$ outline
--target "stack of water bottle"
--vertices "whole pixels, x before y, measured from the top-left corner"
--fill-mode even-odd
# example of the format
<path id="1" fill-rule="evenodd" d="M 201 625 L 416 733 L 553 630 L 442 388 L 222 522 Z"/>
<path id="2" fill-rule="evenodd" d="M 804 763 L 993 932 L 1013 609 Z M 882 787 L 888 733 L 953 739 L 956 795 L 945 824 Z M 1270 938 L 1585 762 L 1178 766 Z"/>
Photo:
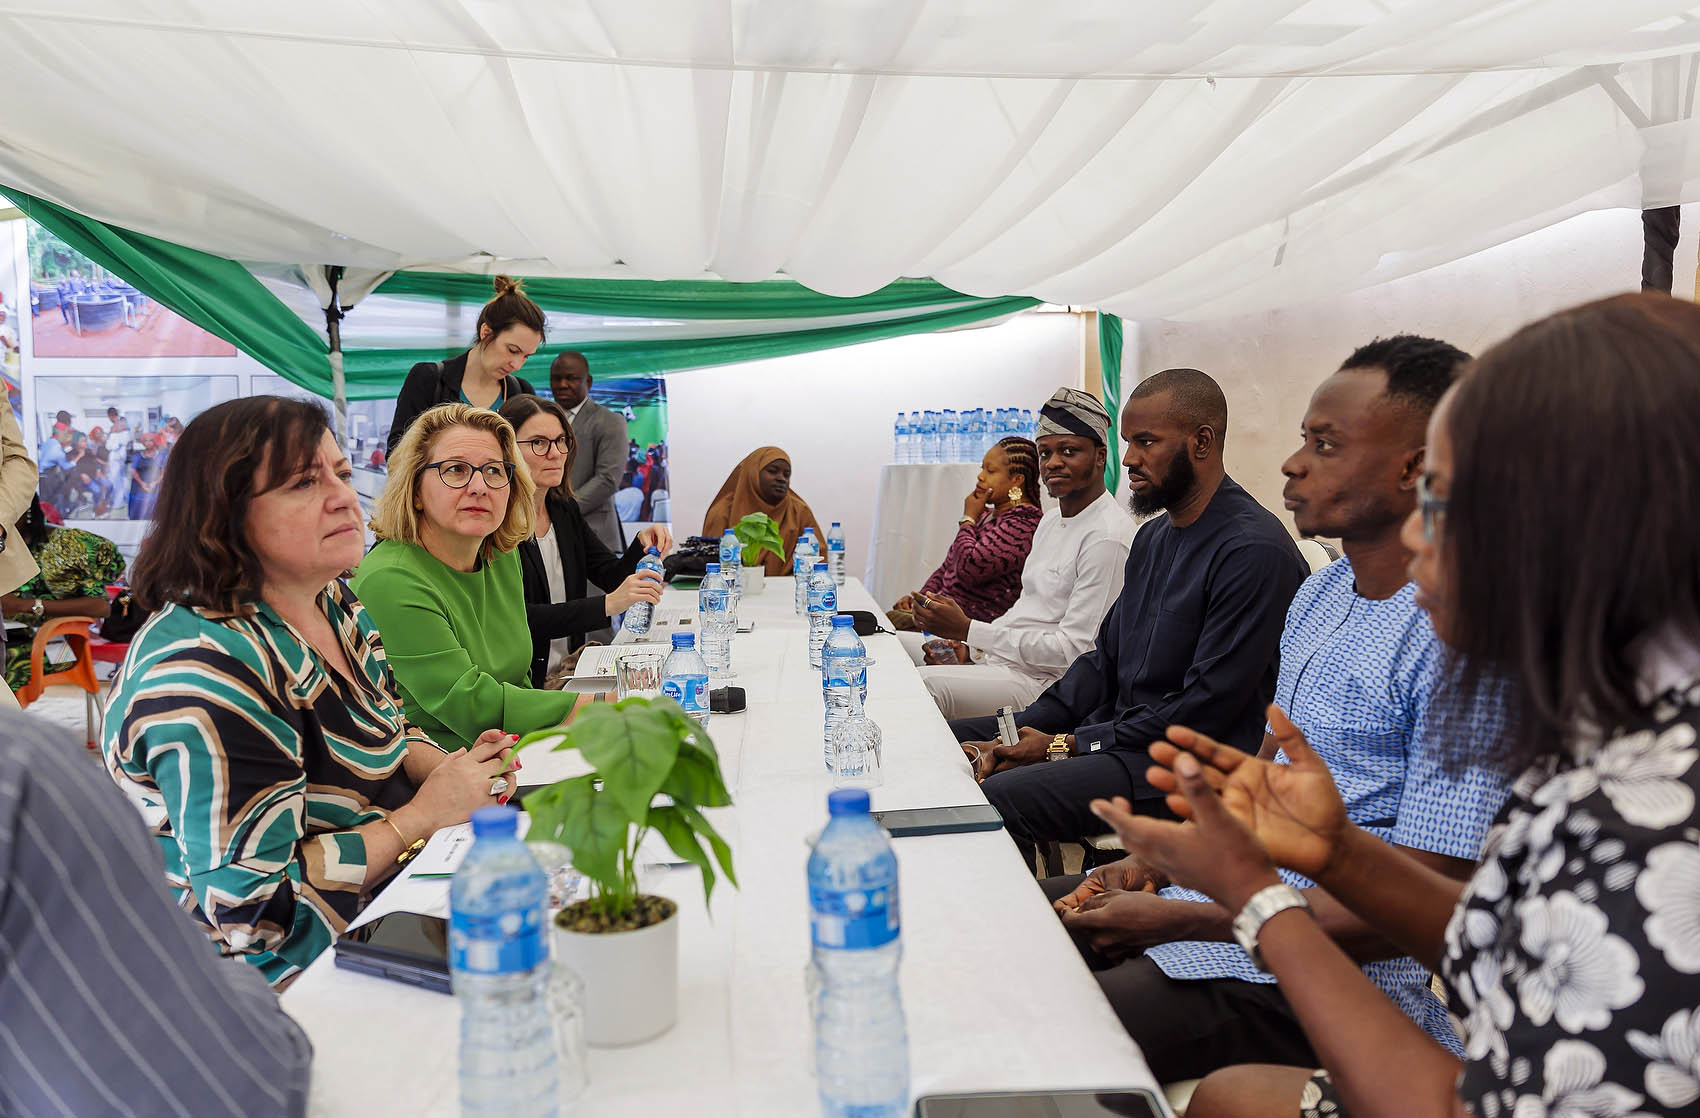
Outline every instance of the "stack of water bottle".
<path id="1" fill-rule="evenodd" d="M 979 461 L 987 450 L 1007 436 L 1035 437 L 1037 421 L 1031 410 L 1011 408 L 975 409 L 959 412 L 953 409 L 899 412 L 894 422 L 894 462 L 898 464 L 925 464 Z"/>

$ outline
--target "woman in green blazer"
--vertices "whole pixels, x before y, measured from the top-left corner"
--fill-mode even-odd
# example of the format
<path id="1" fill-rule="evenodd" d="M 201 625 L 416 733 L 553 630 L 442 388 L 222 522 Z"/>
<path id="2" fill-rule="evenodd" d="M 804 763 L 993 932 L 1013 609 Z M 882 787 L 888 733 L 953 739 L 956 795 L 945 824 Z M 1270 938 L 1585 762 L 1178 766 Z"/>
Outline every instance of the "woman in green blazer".
<path id="1" fill-rule="evenodd" d="M 444 404 L 421 413 L 397 445 L 371 525 L 380 541 L 361 562 L 351 584 L 378 626 L 409 717 L 446 749 L 466 748 L 490 725 L 518 735 L 566 720 L 581 697 L 574 692 L 537 690 L 530 681 L 531 646 L 517 546 L 532 535 L 533 482 L 520 467 L 513 428 L 496 413 L 464 404 Z"/>

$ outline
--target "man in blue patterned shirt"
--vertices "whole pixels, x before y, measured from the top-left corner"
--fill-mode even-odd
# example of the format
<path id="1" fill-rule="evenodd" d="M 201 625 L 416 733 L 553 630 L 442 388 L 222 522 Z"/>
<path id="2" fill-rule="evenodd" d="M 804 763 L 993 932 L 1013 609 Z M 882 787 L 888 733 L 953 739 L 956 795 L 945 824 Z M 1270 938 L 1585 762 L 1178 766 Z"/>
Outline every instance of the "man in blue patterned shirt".
<path id="1" fill-rule="evenodd" d="M 1401 526 L 1413 506 L 1429 414 L 1468 357 L 1445 342 L 1404 335 L 1364 345 L 1315 391 L 1303 422 L 1303 445 L 1284 464 L 1286 503 L 1301 534 L 1340 537 L 1346 556 L 1305 581 L 1290 606 L 1282 638 L 1276 699 L 1327 762 L 1355 822 L 1450 876 L 1467 877 L 1505 792 L 1501 780 L 1478 770 L 1446 771 L 1442 743 L 1435 740 L 1443 650 L 1405 569 L 1411 557 L 1398 540 Z M 1231 914 L 1199 893 L 1168 885 L 1132 857 L 1082 878 L 1048 879 L 1044 887 L 1099 976 L 1101 985 L 1160 1082 L 1191 1078 L 1238 1063 L 1318 1065 L 1303 1030 L 1269 974 L 1259 971 L 1232 938 Z M 1445 1045 L 1458 1045 L 1442 1006 L 1429 990 L 1427 968 L 1400 953 L 1304 878 L 1283 873 L 1289 883 L 1304 889 L 1318 919 L 1407 1013 Z M 1472 724 L 1489 726 L 1501 717 L 1498 708 L 1473 711 Z M 1266 735 L 1264 753 L 1284 761 Z"/>

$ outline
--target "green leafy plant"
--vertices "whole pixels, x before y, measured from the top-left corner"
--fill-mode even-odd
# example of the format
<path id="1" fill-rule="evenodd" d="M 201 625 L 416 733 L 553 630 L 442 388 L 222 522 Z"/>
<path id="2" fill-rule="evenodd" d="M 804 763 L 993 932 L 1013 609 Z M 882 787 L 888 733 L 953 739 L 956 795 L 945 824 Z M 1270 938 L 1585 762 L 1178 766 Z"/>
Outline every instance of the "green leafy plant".
<path id="1" fill-rule="evenodd" d="M 736 887 L 730 847 L 702 815 L 702 809 L 731 805 L 712 740 L 675 700 L 631 697 L 616 703 L 591 705 L 564 727 L 532 732 L 518 743 L 522 747 L 534 741 L 558 737 L 554 750 L 577 749 L 597 771 L 558 782 L 531 794 L 524 803 L 531 820 L 526 841 L 556 841 L 571 849 L 572 864 L 592 882 L 588 908 L 607 922 L 628 918 L 638 910 L 637 851 L 649 830 L 658 831 L 675 854 L 700 868 L 706 900 L 712 895 L 717 869 Z"/>
<path id="2" fill-rule="evenodd" d="M 765 513 L 758 512 L 745 515 L 732 529 L 741 546 L 741 561 L 744 566 L 754 566 L 759 564 L 764 551 L 783 559 L 785 543 L 780 534 L 777 523 Z"/>

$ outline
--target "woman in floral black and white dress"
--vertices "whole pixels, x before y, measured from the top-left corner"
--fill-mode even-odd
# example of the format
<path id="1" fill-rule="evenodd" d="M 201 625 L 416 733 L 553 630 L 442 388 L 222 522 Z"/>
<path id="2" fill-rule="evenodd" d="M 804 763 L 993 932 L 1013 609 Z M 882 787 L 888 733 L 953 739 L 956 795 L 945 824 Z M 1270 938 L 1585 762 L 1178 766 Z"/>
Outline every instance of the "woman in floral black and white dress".
<path id="1" fill-rule="evenodd" d="M 1192 826 L 1135 817 L 1102 800 L 1094 807 L 1146 861 L 1241 913 L 1285 865 L 1306 874 L 1413 956 L 1437 960 L 1467 1056 L 1458 1062 L 1388 1003 L 1301 907 L 1253 906 L 1247 936 L 1281 984 L 1327 1069 L 1230 1067 L 1203 1082 L 1188 1115 L 1476 1115 L 1480 1118 L 1609 1118 L 1700 1113 L 1700 515 L 1700 306 L 1662 296 L 1627 294 L 1536 322 L 1486 353 L 1433 415 L 1421 506 L 1405 530 L 1420 599 L 1455 657 L 1454 685 L 1465 693 L 1508 686 L 1516 716 L 1501 742 L 1456 741 L 1460 761 L 1492 759 L 1519 776 L 1468 885 L 1431 872 L 1348 823 L 1329 773 L 1294 727 L 1272 707 L 1272 727 L 1292 764 L 1267 764 L 1178 727 L 1152 749 L 1151 778 Z"/>

